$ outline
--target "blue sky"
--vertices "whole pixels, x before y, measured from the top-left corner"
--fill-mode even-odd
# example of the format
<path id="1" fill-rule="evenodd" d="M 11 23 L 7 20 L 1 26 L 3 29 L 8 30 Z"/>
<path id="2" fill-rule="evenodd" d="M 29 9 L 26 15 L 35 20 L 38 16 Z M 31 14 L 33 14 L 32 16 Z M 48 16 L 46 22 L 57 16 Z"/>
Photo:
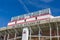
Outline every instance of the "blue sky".
<path id="1" fill-rule="evenodd" d="M 51 8 L 52 15 L 55 16 L 60 16 L 60 0 L 0 0 L 0 27 L 7 26 L 7 23 L 10 21 L 11 17 L 20 15 L 25 14 L 27 13 L 36 11 L 47 8 Z"/>

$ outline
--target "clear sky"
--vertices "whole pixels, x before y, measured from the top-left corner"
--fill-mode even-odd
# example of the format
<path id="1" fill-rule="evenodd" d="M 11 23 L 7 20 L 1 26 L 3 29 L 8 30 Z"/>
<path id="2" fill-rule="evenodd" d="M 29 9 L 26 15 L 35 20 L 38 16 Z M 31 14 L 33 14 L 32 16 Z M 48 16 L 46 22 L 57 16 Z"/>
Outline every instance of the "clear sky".
<path id="1" fill-rule="evenodd" d="M 60 16 L 60 0 L 0 0 L 0 27 L 7 26 L 7 23 L 10 21 L 11 17 L 16 16 L 27 13 L 31 12 L 36 11 L 47 8 L 51 8 L 52 15 L 55 16 Z"/>

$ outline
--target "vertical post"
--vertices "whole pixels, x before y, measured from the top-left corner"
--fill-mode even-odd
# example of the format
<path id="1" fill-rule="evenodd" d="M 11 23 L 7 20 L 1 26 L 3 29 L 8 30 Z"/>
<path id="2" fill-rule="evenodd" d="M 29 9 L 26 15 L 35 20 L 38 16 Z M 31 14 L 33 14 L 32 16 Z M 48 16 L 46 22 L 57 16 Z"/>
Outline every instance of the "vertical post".
<path id="1" fill-rule="evenodd" d="M 6 35 L 4 35 L 4 40 L 6 39 Z"/>
<path id="2" fill-rule="evenodd" d="M 9 33 L 7 36 L 7 40 L 9 39 Z"/>
<path id="3" fill-rule="evenodd" d="M 40 35 L 41 28 L 40 30 L 40 28 L 38 24 L 39 33 L 38 31 L 39 36 L 38 34 L 39 40 L 40 40 L 41 33 Z"/>
<path id="4" fill-rule="evenodd" d="M 59 36 L 58 25 L 56 21 L 57 32 L 57 34 L 58 40 L 59 40 Z"/>
<path id="5" fill-rule="evenodd" d="M 16 32 L 15 35 L 14 40 L 16 40 Z"/>
<path id="6" fill-rule="evenodd" d="M 50 32 L 50 40 L 52 40 L 51 32 L 52 30 L 50 22 L 50 18 L 49 20 L 49 24 Z"/>
<path id="7" fill-rule="evenodd" d="M 51 26 L 50 28 L 50 40 L 52 40 L 52 39 L 51 36 L 52 38 L 51 33 Z"/>
<path id="8" fill-rule="evenodd" d="M 31 40 L 31 26 L 30 28 L 30 40 Z"/>
<path id="9" fill-rule="evenodd" d="M 39 40 L 40 40 L 40 26 L 39 28 Z"/>
<path id="10" fill-rule="evenodd" d="M 59 40 L 59 38 L 58 27 L 57 28 L 57 32 L 58 40 Z"/>
<path id="11" fill-rule="evenodd" d="M 38 36 L 39 40 L 41 40 L 41 28 L 38 23 L 38 30 L 39 28 Z"/>

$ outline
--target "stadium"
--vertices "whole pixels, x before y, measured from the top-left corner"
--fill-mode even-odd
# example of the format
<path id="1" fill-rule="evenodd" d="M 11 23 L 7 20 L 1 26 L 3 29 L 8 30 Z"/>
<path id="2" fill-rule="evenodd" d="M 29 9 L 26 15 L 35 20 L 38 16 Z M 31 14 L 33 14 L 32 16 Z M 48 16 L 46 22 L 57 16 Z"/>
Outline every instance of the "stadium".
<path id="1" fill-rule="evenodd" d="M 28 14 L 20 15 L 21 16 L 12 17 L 11 20 L 7 25 L 7 27 L 4 27 L 0 28 L 0 40 L 60 40 L 60 16 L 56 16 L 56 17 L 51 15 L 51 11 L 50 8 L 46 8 L 48 9 L 45 9 L 34 12 Z"/>

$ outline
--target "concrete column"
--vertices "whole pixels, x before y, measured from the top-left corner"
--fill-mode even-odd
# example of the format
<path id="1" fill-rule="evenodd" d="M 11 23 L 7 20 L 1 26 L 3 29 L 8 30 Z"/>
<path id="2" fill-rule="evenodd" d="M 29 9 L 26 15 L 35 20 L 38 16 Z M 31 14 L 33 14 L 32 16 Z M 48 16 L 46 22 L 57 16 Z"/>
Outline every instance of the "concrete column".
<path id="1" fill-rule="evenodd" d="M 30 28 L 30 40 L 31 40 L 31 26 Z"/>
<path id="2" fill-rule="evenodd" d="M 6 39 L 6 35 L 4 35 L 4 40 Z"/>
<path id="3" fill-rule="evenodd" d="M 50 40 L 52 40 L 52 35 L 51 34 L 52 30 L 50 22 L 50 18 L 49 20 L 49 24 L 50 32 Z"/>
<path id="4" fill-rule="evenodd" d="M 57 21 L 56 24 L 57 30 L 57 34 L 58 40 L 59 40 L 59 31 Z"/>
<path id="5" fill-rule="evenodd" d="M 40 35 L 41 37 L 40 31 L 40 27 L 38 25 L 39 31 L 39 36 L 38 34 L 39 40 L 40 40 Z"/>
<path id="6" fill-rule="evenodd" d="M 50 40 L 52 40 L 51 31 L 51 26 L 50 29 Z"/>
<path id="7" fill-rule="evenodd" d="M 16 32 L 15 35 L 14 40 L 16 40 Z"/>
<path id="8" fill-rule="evenodd" d="M 9 40 L 9 35 L 8 33 L 7 40 Z"/>
<path id="9" fill-rule="evenodd" d="M 58 40 L 59 40 L 59 36 L 58 27 L 57 28 L 57 32 Z"/>

